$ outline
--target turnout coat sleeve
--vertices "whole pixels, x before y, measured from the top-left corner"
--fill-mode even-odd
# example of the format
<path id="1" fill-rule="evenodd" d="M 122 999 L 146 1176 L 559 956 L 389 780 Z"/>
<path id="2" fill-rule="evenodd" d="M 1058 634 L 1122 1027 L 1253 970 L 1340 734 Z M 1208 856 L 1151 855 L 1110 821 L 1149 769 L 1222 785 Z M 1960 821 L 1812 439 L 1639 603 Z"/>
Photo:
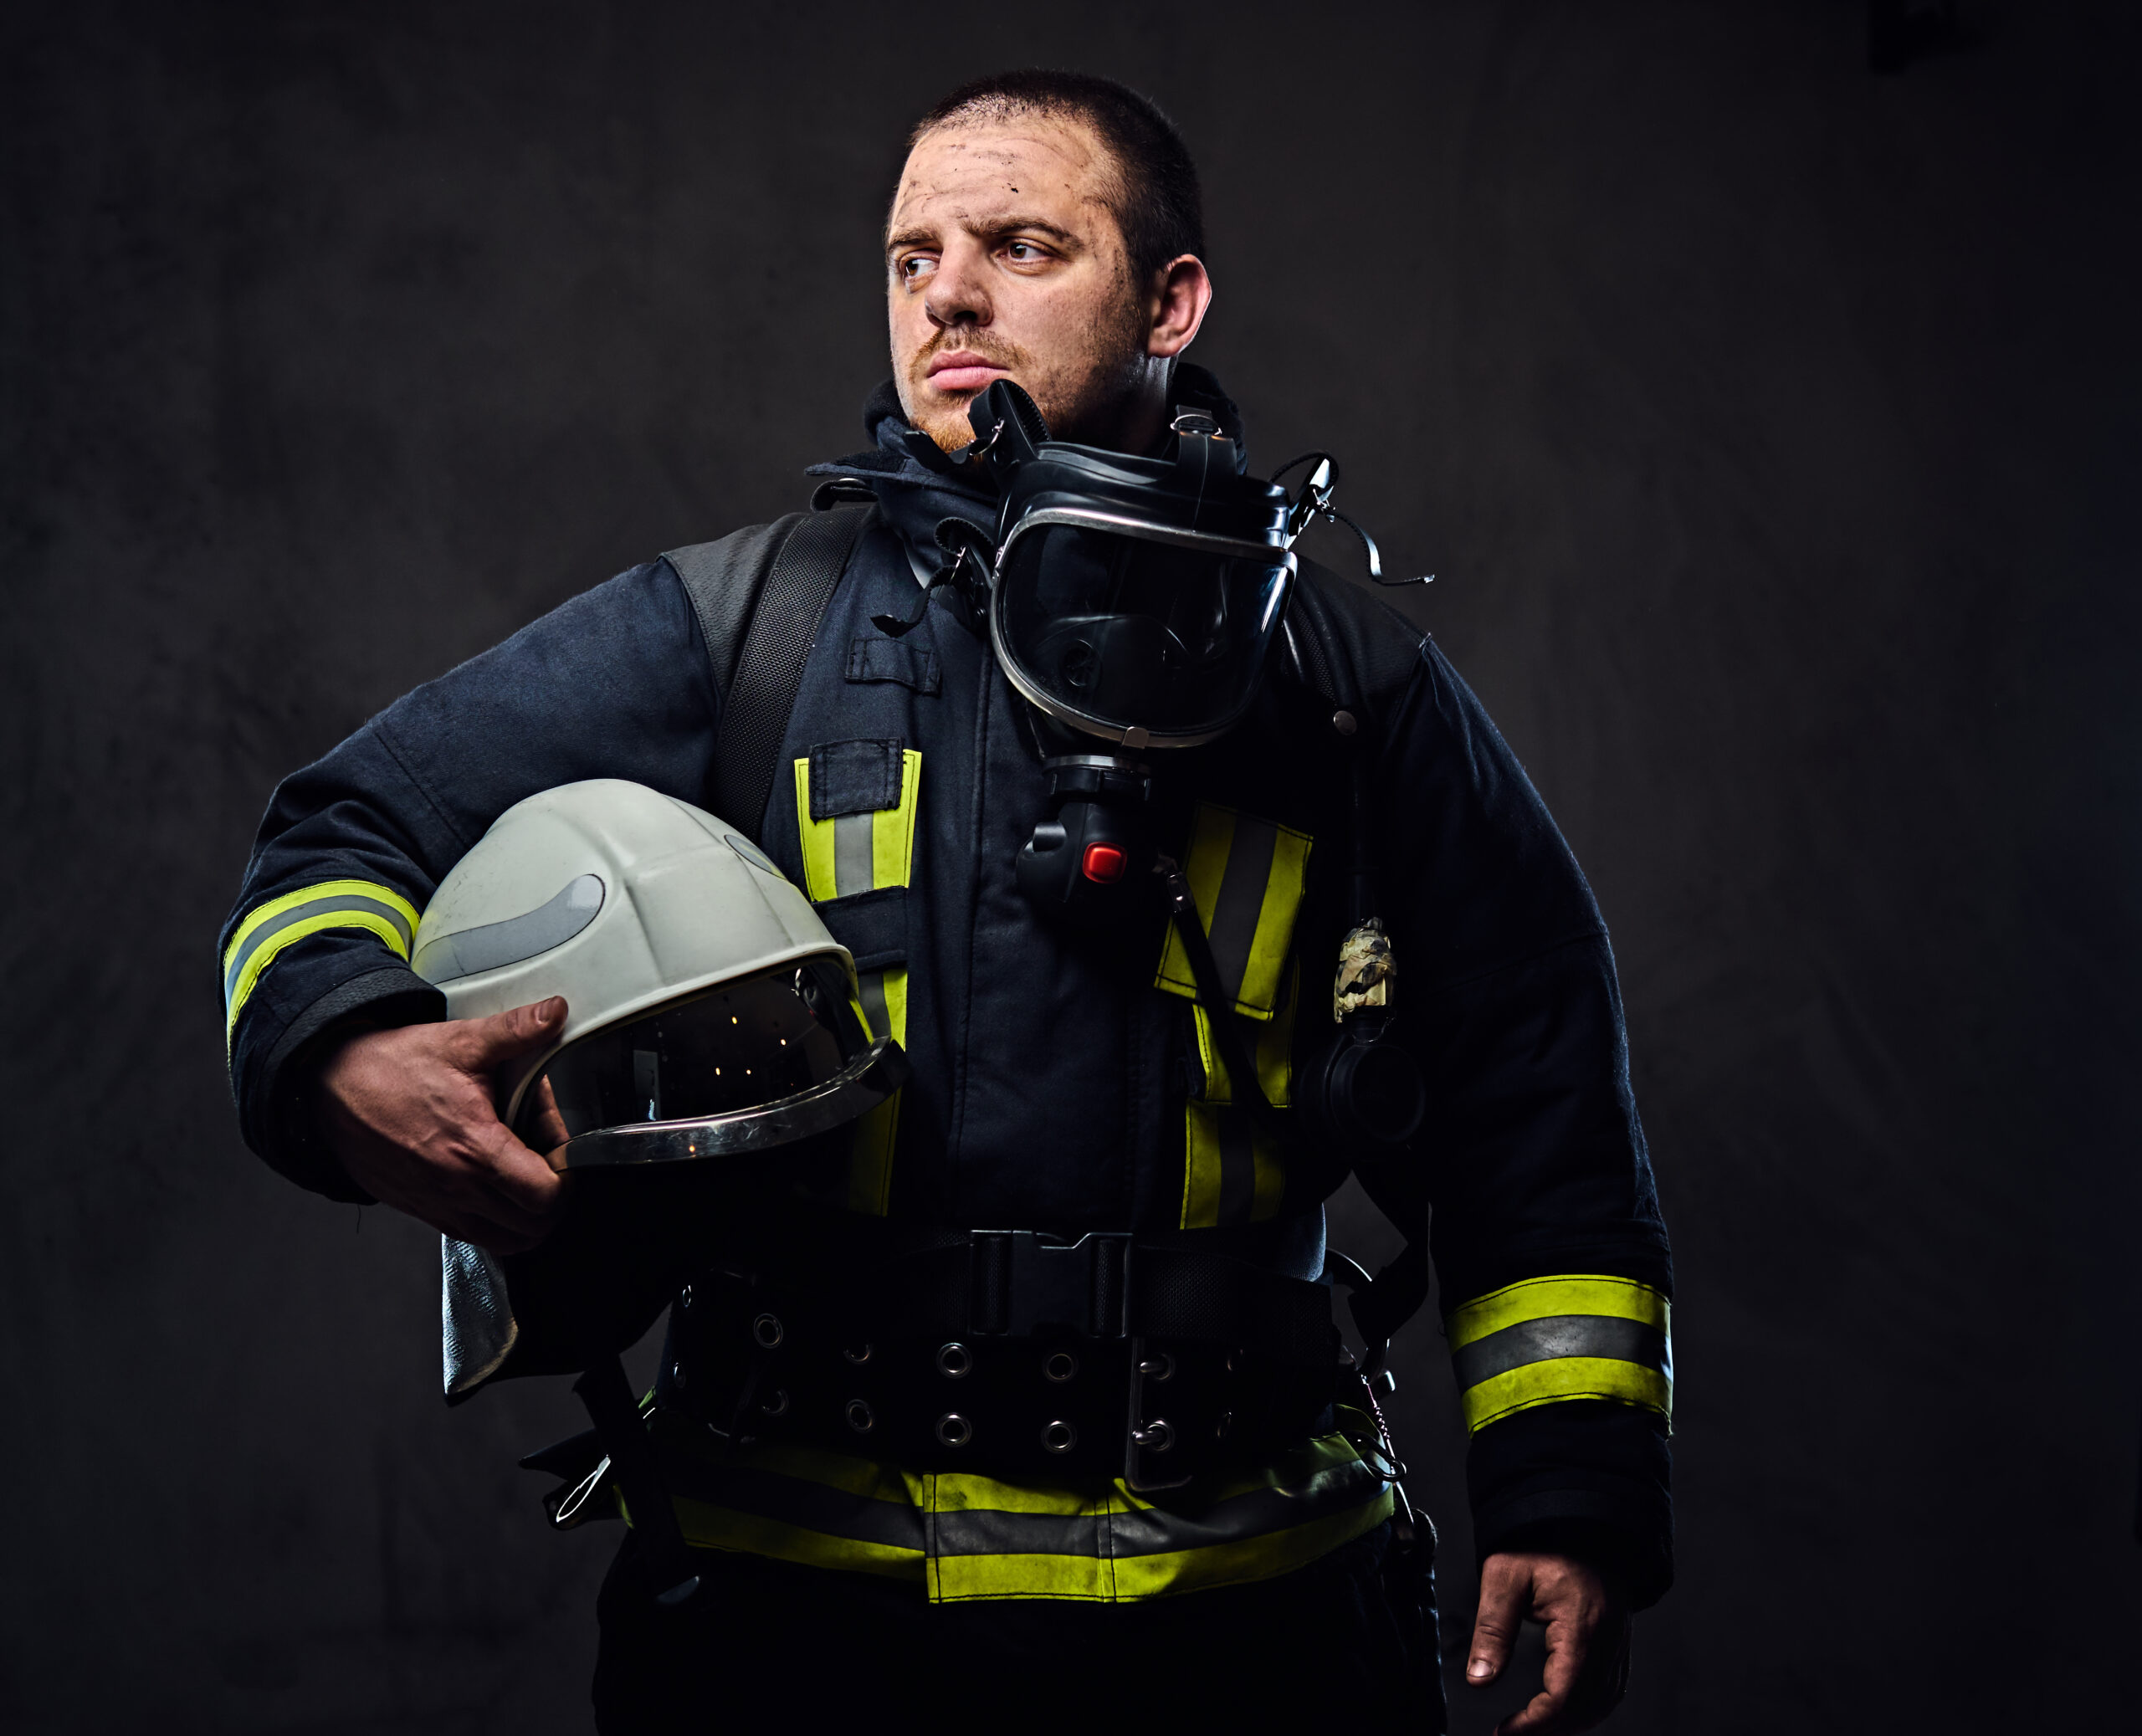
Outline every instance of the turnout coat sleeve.
<path id="1" fill-rule="evenodd" d="M 695 616 L 674 569 L 661 561 L 634 568 L 568 602 L 502 643 L 400 699 L 319 760 L 285 779 L 270 798 L 237 902 L 219 938 L 233 1088 L 247 1144 L 290 1180 L 338 1200 L 366 1199 L 332 1158 L 310 1141 L 298 1102 L 307 1058 L 329 1028 L 352 1022 L 403 1023 L 443 1017 L 444 999 L 407 967 L 416 920 L 442 878 L 509 807 L 540 791 L 596 776 L 628 779 L 692 802 L 703 801 L 718 703 Z"/>
<path id="2" fill-rule="evenodd" d="M 1398 960 L 1396 1029 L 1424 1068 L 1431 1105 L 1422 1132 L 1402 1160 L 1363 1166 L 1364 1185 L 1411 1235 L 1428 1226 L 1442 1310 L 1471 1436 L 1468 1467 L 1478 1552 L 1540 1546 L 1593 1558 L 1620 1575 L 1638 1605 L 1656 1600 L 1672 1579 L 1668 1468 L 1670 1254 L 1630 1083 L 1622 1003 L 1607 938 L 1591 893 L 1541 800 L 1479 703 L 1432 643 L 1420 642 L 1405 679 L 1387 687 L 1376 807 L 1382 831 L 1383 891 Z"/>

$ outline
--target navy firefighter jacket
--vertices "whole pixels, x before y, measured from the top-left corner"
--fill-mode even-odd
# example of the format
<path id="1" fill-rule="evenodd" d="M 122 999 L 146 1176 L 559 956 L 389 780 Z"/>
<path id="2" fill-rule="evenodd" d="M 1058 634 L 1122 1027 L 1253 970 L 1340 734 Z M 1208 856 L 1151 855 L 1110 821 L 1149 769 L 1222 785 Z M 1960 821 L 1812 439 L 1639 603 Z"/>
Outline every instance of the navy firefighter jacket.
<path id="1" fill-rule="evenodd" d="M 1349 1167 L 1344 1152 L 1305 1173 L 1232 1101 L 1186 964 L 1161 914 L 1097 938 L 1043 924 L 1015 888 L 1014 858 L 1046 808 L 1047 784 L 1032 719 L 955 589 L 940 588 L 911 632 L 889 637 L 871 617 L 912 613 L 947 516 L 994 528 L 997 504 L 905 426 L 889 384 L 865 410 L 874 448 L 813 473 L 867 486 L 877 502 L 809 653 L 766 812 L 722 817 L 752 832 L 853 953 L 874 1028 L 891 1028 L 914 1065 L 893 1113 L 866 1122 L 843 1182 L 848 1211 L 928 1225 L 1173 1231 L 1268 1223 L 1289 1233 L 1313 1273 L 1325 1198 Z M 1365 690 L 1386 919 L 1397 961 L 1396 1034 L 1423 1069 L 1431 1108 L 1404 1155 L 1359 1166 L 1372 1196 L 1410 1237 L 1427 1235 L 1471 1440 L 1468 1464 L 1478 1549 L 1555 1547 L 1601 1561 L 1647 1603 L 1669 1583 L 1670 1256 L 1630 1085 L 1620 995 L 1601 914 L 1555 823 L 1480 704 L 1431 641 L 1357 586 L 1318 581 Z M 724 707 L 690 603 L 672 566 L 658 558 L 571 599 L 499 646 L 407 694 L 274 791 L 221 943 L 233 1088 L 244 1137 L 278 1170 L 332 1199 L 366 1197 L 312 1138 L 301 1108 L 307 1070 L 326 1036 L 348 1023 L 438 1019 L 445 1001 L 407 966 L 416 918 L 442 878 L 505 810 L 536 792 L 587 778 L 623 778 L 703 805 Z M 1154 755 L 1163 847 L 1184 863 L 1272 1102 L 1285 1104 L 1295 1055 L 1328 1026 L 1350 853 L 1346 779 L 1333 762 L 1330 709 L 1275 659 L 1248 721 L 1214 745 Z M 772 1552 L 837 1566 L 925 1574 L 932 1595 L 1074 1595 L 951 1571 L 956 1545 L 925 1526 L 913 1540 L 872 1534 Z M 1144 1583 L 1119 1559 L 1094 1596 L 1178 1590 L 1271 1571 L 1264 1567 Z M 881 1532 L 899 1498 L 934 1515 L 951 1498 L 891 1467 L 871 1513 Z M 1354 1521 L 1326 1523 L 1284 1564 L 1343 1540 L 1389 1510 L 1356 1494 Z M 1183 366 L 1177 396 L 1211 406 L 1239 443 L 1239 417 L 1208 374 Z M 681 1512 L 693 1541 L 720 1543 L 733 1493 Z M 1148 1508 L 1120 1492 L 1066 1497 L 1065 1513 Z M 1270 1501 L 1276 1472 L 1238 1498 Z M 1330 1487 L 1334 1461 L 1298 1471 Z"/>

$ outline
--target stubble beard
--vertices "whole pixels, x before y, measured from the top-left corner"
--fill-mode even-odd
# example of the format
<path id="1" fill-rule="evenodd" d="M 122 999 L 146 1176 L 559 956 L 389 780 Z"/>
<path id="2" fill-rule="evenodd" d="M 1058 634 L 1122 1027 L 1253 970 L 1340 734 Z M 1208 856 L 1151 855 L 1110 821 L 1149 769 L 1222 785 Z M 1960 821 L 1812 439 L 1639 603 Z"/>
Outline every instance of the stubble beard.
<path id="1" fill-rule="evenodd" d="M 1088 326 L 1077 355 L 1054 368 L 1038 367 L 1029 353 L 982 331 L 962 327 L 942 332 L 910 361 L 904 395 L 910 422 L 947 453 L 957 452 L 976 438 L 966 412 L 979 392 L 961 393 L 950 398 L 925 399 L 930 359 L 945 350 L 970 350 L 1002 368 L 1033 397 L 1053 438 L 1108 447 L 1124 422 L 1125 408 L 1147 381 L 1147 359 L 1142 306 L 1129 300 Z"/>

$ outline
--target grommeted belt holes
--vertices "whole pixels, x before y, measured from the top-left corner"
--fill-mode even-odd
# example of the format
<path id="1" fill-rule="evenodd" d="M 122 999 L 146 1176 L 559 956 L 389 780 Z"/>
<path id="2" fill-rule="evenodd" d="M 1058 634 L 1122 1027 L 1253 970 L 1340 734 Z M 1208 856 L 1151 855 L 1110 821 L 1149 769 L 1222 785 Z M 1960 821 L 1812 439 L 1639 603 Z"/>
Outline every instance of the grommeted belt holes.
<path id="1" fill-rule="evenodd" d="M 941 1373 L 948 1379 L 960 1379 L 968 1374 L 973 1367 L 973 1355 L 963 1344 L 954 1342 L 942 1345 L 936 1354 L 937 1365 Z"/>
<path id="2" fill-rule="evenodd" d="M 785 1336 L 784 1328 L 778 1318 L 770 1313 L 761 1313 L 755 1317 L 751 1324 L 751 1329 L 754 1339 L 762 1348 L 771 1349 L 780 1346 Z"/>
<path id="3" fill-rule="evenodd" d="M 1059 1384 L 1072 1380 L 1078 1372 L 1079 1365 L 1076 1357 L 1068 1351 L 1059 1350 L 1051 1353 L 1043 1359 L 1043 1373 L 1047 1380 Z"/>
<path id="4" fill-rule="evenodd" d="M 844 1348 L 842 1353 L 845 1360 L 852 1364 L 861 1365 L 869 1362 L 873 1354 L 874 1347 L 872 1344 L 865 1342 L 858 1346 Z"/>
<path id="5" fill-rule="evenodd" d="M 964 1445 L 972 1438 L 972 1426 L 967 1418 L 955 1411 L 940 1416 L 935 1426 L 936 1437 L 941 1444 L 948 1447 L 957 1447 Z"/>
<path id="6" fill-rule="evenodd" d="M 762 1401 L 759 1407 L 763 1413 L 770 1416 L 778 1416 L 785 1414 L 789 1406 L 789 1397 L 786 1389 L 776 1389 L 771 1396 Z"/>
<path id="7" fill-rule="evenodd" d="M 1156 1419 L 1132 1430 L 1132 1439 L 1135 1444 L 1145 1450 L 1156 1453 L 1166 1452 L 1174 1442 L 1174 1430 L 1166 1419 Z"/>
<path id="8" fill-rule="evenodd" d="M 1156 1382 L 1168 1380 L 1175 1371 L 1175 1363 L 1171 1354 L 1163 1353 L 1157 1357 L 1141 1360 L 1137 1367 L 1140 1374 Z"/>
<path id="9" fill-rule="evenodd" d="M 848 1427 L 858 1433 L 869 1433 L 874 1426 L 874 1416 L 870 1405 L 860 1399 L 849 1401 L 846 1407 L 846 1419 Z"/>
<path id="10" fill-rule="evenodd" d="M 1059 1455 L 1069 1452 L 1076 1446 L 1077 1432 L 1074 1426 L 1068 1421 L 1058 1420 L 1048 1423 L 1042 1431 L 1041 1439 L 1044 1450 Z"/>

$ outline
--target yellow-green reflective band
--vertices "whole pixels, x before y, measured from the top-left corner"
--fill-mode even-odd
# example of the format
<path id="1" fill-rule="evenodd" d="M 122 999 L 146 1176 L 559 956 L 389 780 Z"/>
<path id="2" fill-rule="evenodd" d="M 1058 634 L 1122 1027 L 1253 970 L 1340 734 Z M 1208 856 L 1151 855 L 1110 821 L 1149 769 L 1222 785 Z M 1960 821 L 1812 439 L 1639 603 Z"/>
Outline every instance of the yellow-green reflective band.
<path id="1" fill-rule="evenodd" d="M 1196 809 L 1185 869 L 1200 921 L 1207 933 L 1224 991 L 1232 995 L 1236 1011 L 1254 1020 L 1268 1020 L 1274 1014 L 1304 890 L 1306 860 L 1313 841 L 1304 833 L 1215 804 L 1200 803 Z M 1197 991 L 1179 934 L 1170 925 L 1166 938 L 1156 986 L 1194 999 Z"/>
<path id="2" fill-rule="evenodd" d="M 1669 1303 L 1661 1292 L 1632 1279 L 1596 1275 L 1566 1275 L 1522 1281 L 1464 1304 L 1450 1316 L 1448 1330 L 1467 1425 L 1474 1431 L 1504 1416 L 1544 1404 L 1580 1399 L 1603 1400 L 1649 1408 L 1670 1419 L 1673 1387 Z"/>
<path id="3" fill-rule="evenodd" d="M 1663 1333 L 1670 1330 L 1670 1305 L 1663 1293 L 1636 1280 L 1609 1276 L 1571 1275 L 1525 1279 L 1463 1303 L 1448 1318 L 1448 1337 L 1453 1351 L 1509 1326 L 1554 1316 L 1589 1314 L 1612 1316 L 1642 1322 Z"/>
<path id="4" fill-rule="evenodd" d="M 748 1553 L 811 1566 L 870 1573 L 921 1581 L 926 1558 L 922 1549 L 848 1538 L 752 1513 L 742 1512 L 679 1495 L 672 1499 L 684 1539 L 689 1545 Z"/>
<path id="5" fill-rule="evenodd" d="M 1013 1598 L 1131 1600 L 1273 1577 L 1304 1566 L 1386 1519 L 1393 1506 L 1386 1485 L 1341 1434 L 1319 1436 L 1210 1490 L 1181 1512 L 1130 1492 L 1120 1481 L 1098 1490 L 1006 1482 L 972 1474 L 916 1473 L 822 1450 L 761 1442 L 735 1450 L 716 1449 L 686 1429 L 667 1430 L 654 1418 L 680 1526 L 689 1544 L 919 1581 L 936 1601 Z"/>
<path id="6" fill-rule="evenodd" d="M 407 899 L 384 884 L 344 878 L 310 886 L 268 901 L 249 913 L 233 935 L 223 958 L 228 1036 L 263 973 L 282 951 L 315 934 L 339 929 L 371 933 L 381 939 L 399 958 L 407 960 L 418 922 L 418 914 Z"/>
<path id="7" fill-rule="evenodd" d="M 1386 1485 L 1341 1441 L 1329 1465 L 1297 1483 L 1271 1476 L 1218 1498 L 1191 1514 L 1173 1513 L 1134 1497 L 1120 1485 L 1061 1515 L 966 1511 L 934 1514 L 928 1582 L 933 1600 L 950 1602 L 1014 1597 L 1123 1602 L 1266 1579 L 1297 1570 L 1384 1521 L 1394 1505 Z"/>
<path id="8" fill-rule="evenodd" d="M 849 1211 L 882 1217 L 889 1214 L 891 1174 L 901 1098 L 898 1093 L 864 1114 L 856 1124 L 844 1203 Z M 866 1031 L 873 1037 L 889 1034 L 904 1047 L 907 1037 L 908 972 L 898 966 L 863 973 L 858 980 Z"/>
<path id="9" fill-rule="evenodd" d="M 1186 1104 L 1185 1174 L 1180 1226 L 1195 1228 L 1268 1220 L 1278 1215 L 1284 1198 L 1286 1177 L 1284 1154 L 1244 1108 L 1234 1103 L 1231 1083 L 1213 1037 L 1211 1017 L 1201 1004 L 1191 1008 L 1203 1078 L 1202 1090 Z M 1288 991 L 1277 1015 L 1257 1032 L 1255 1058 L 1261 1088 L 1269 1104 L 1284 1109 L 1291 1102 L 1291 1052 L 1299 970 L 1289 972 Z"/>
<path id="10" fill-rule="evenodd" d="M 1561 1358 L 1519 1367 L 1463 1391 L 1462 1402 L 1468 1429 L 1473 1431 L 1508 1416 L 1545 1404 L 1581 1399 L 1606 1400 L 1646 1408 L 1671 1418 L 1673 1382 L 1664 1371 L 1624 1361 L 1586 1358 Z"/>
<path id="11" fill-rule="evenodd" d="M 1180 1223 L 1182 1228 L 1204 1228 L 1270 1219 L 1279 1214 L 1285 1188 L 1284 1159 L 1244 1108 L 1189 1100 L 1186 1104 L 1185 1176 Z"/>
<path id="12" fill-rule="evenodd" d="M 807 894 L 817 903 L 889 887 L 906 887 L 911 880 L 922 757 L 917 750 L 903 750 L 899 797 L 893 807 L 817 820 L 811 816 L 809 755 L 793 761 L 798 827 Z M 857 1122 L 844 1201 L 849 1210 L 879 1217 L 887 1215 L 899 1104 L 898 1094 Z M 904 967 L 894 966 L 864 973 L 858 979 L 860 1007 L 866 1028 L 872 1037 L 888 1035 L 904 1047 L 907 1037 L 908 976 Z"/>
<path id="13" fill-rule="evenodd" d="M 798 823 L 807 896 L 818 903 L 880 888 L 910 885 L 922 758 L 919 750 L 903 750 L 899 799 L 894 807 L 816 821 L 811 815 L 809 756 L 794 760 Z"/>

